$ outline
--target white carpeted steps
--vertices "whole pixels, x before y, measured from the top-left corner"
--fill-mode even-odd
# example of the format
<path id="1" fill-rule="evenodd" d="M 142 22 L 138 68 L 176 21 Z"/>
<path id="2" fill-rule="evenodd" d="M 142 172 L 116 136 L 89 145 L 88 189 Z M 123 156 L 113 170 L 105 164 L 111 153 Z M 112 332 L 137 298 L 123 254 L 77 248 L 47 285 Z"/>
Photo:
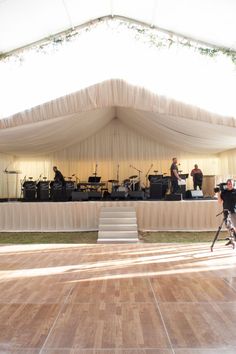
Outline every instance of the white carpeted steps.
<path id="1" fill-rule="evenodd" d="M 102 207 L 101 210 L 99 222 L 98 243 L 134 243 L 138 242 L 138 233 L 136 213 L 135 208 L 131 207 Z"/>

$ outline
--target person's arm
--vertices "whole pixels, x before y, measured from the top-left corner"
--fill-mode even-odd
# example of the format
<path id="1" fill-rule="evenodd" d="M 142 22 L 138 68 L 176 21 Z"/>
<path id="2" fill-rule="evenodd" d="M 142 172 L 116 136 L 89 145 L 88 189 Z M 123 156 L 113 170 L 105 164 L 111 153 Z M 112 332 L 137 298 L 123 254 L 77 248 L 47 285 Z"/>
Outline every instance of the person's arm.
<path id="1" fill-rule="evenodd" d="M 178 180 L 181 180 L 180 175 L 179 177 L 178 173 L 176 169 L 174 169 L 173 172 L 175 176 Z"/>
<path id="2" fill-rule="evenodd" d="M 221 196 L 221 192 L 218 192 L 217 195 L 218 199 L 218 203 L 221 204 L 223 203 L 223 200 Z"/>
<path id="3" fill-rule="evenodd" d="M 193 178 L 194 174 L 193 170 L 192 169 L 190 176 L 191 175 Z"/>

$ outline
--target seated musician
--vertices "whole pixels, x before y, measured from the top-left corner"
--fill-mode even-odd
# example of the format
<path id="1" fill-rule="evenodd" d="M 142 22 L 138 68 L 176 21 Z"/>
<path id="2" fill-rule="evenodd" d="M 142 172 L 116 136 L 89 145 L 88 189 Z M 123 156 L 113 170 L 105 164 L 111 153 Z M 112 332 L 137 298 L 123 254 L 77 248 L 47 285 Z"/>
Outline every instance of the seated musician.
<path id="1" fill-rule="evenodd" d="M 54 165 L 53 170 L 55 173 L 54 180 L 55 182 L 59 182 L 63 185 L 61 186 L 65 186 L 65 180 L 62 174 L 58 169 L 56 165 L 55 167 Z"/>

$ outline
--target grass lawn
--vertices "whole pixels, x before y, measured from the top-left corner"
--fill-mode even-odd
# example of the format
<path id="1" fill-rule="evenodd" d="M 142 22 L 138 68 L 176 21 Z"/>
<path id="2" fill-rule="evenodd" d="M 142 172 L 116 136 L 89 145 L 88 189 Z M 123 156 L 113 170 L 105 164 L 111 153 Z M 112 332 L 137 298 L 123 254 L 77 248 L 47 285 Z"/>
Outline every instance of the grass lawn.
<path id="1" fill-rule="evenodd" d="M 46 243 L 79 243 L 95 244 L 97 240 L 98 232 L 89 232 L 50 232 L 52 233 L 44 232 L 25 232 L 9 233 L 5 232 L 0 234 L 0 244 L 23 244 Z M 216 232 L 140 232 L 139 234 L 140 240 L 145 243 L 188 242 L 211 242 L 214 237 Z M 218 239 L 223 239 L 227 236 L 227 232 L 221 232 Z"/>

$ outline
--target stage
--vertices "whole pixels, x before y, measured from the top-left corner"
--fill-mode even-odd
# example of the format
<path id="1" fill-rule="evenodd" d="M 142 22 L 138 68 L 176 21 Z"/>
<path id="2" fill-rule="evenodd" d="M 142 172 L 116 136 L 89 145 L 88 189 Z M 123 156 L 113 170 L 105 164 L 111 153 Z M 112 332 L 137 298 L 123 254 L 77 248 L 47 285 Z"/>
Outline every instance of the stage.
<path id="1" fill-rule="evenodd" d="M 40 232 L 87 231 L 98 230 L 99 215 L 101 207 L 130 206 L 135 207 L 137 215 L 138 227 L 139 231 L 216 231 L 222 219 L 221 216 L 215 217 L 223 209 L 216 200 L 193 200 L 171 201 L 94 201 L 72 202 L 6 202 L 0 203 L 0 232 Z"/>

